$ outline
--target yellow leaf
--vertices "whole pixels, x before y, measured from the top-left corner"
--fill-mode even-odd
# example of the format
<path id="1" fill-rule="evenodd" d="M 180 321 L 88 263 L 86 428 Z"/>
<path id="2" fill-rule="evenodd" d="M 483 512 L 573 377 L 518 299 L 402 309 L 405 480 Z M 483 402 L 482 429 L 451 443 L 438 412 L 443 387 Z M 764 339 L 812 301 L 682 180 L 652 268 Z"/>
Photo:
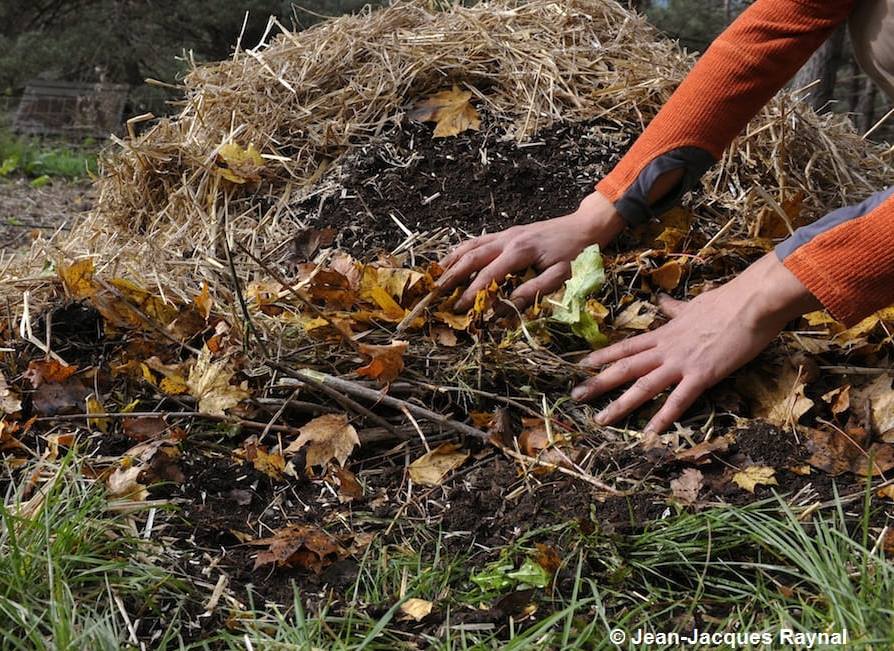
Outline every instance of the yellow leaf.
<path id="1" fill-rule="evenodd" d="M 93 395 L 86 400 L 86 410 L 88 414 L 96 414 L 105 413 L 105 409 L 101 402 Z M 87 421 L 88 426 L 95 427 L 103 433 L 108 433 L 108 418 L 88 418 Z"/>
<path id="2" fill-rule="evenodd" d="M 405 293 L 415 287 L 425 276 L 421 272 L 406 268 L 392 267 L 382 267 L 367 265 L 361 271 L 359 292 L 362 298 L 372 299 L 371 291 L 378 286 L 383 289 L 398 303 L 402 301 Z"/>
<path id="3" fill-rule="evenodd" d="M 340 465 L 344 465 L 354 448 L 361 443 L 355 429 L 348 421 L 348 417 L 343 414 L 327 414 L 312 420 L 302 427 L 298 439 L 289 445 L 285 450 L 285 454 L 296 453 L 307 444 L 306 469 L 310 470 L 312 466 L 325 466 L 330 460 L 335 459 Z"/>
<path id="4" fill-rule="evenodd" d="M 417 103 L 409 115 L 412 120 L 436 122 L 434 137 L 445 137 L 454 136 L 468 129 L 478 130 L 480 126 L 480 120 L 477 112 L 470 102 L 473 93 L 467 91 L 463 91 L 455 84 L 451 90 L 437 93 Z"/>
<path id="5" fill-rule="evenodd" d="M 468 452 L 460 450 L 459 444 L 449 443 L 444 443 L 414 461 L 408 468 L 411 479 L 417 484 L 431 486 L 440 485 L 446 476 L 464 463 L 469 456 Z"/>
<path id="6" fill-rule="evenodd" d="M 371 289 L 370 296 L 381 309 L 382 313 L 381 315 L 385 320 L 398 323 L 403 319 L 406 314 L 406 310 L 399 305 L 384 288 L 380 286 L 376 286 Z"/>
<path id="7" fill-rule="evenodd" d="M 96 293 L 97 287 L 93 280 L 94 272 L 94 263 L 92 258 L 85 258 L 72 263 L 71 265 L 59 264 L 58 271 L 60 277 L 67 292 L 74 298 L 83 298 L 92 296 Z"/>
<path id="8" fill-rule="evenodd" d="M 218 153 L 219 160 L 224 165 L 219 165 L 214 169 L 219 175 L 236 184 L 259 181 L 261 178 L 260 174 L 264 168 L 265 163 L 263 158 L 252 143 L 245 149 L 236 143 L 228 143 L 220 146 Z"/>
<path id="9" fill-rule="evenodd" d="M 230 368 L 226 359 L 212 361 L 211 352 L 206 345 L 202 349 L 196 362 L 189 372 L 187 384 L 191 395 L 198 400 L 199 411 L 219 416 L 224 415 L 225 411 L 233 407 L 249 395 L 245 386 L 236 386 L 229 384 L 235 372 Z"/>
<path id="10" fill-rule="evenodd" d="M 753 415 L 765 419 L 774 425 L 783 426 L 796 422 L 809 410 L 813 407 L 813 401 L 805 395 L 805 385 L 803 373 L 787 360 L 777 377 L 772 379 L 756 372 L 741 377 L 738 384 L 743 393 L 754 404 Z"/>
<path id="11" fill-rule="evenodd" d="M 433 603 L 424 599 L 410 598 L 401 605 L 400 610 L 407 619 L 412 619 L 416 621 L 420 621 L 431 613 L 433 607 Z"/>
<path id="12" fill-rule="evenodd" d="M 742 471 L 733 474 L 732 481 L 745 490 L 749 492 L 754 493 L 756 485 L 778 485 L 775 475 L 775 471 L 772 467 L 764 466 L 751 466 Z"/>
<path id="13" fill-rule="evenodd" d="M 452 312 L 441 311 L 433 312 L 433 316 L 437 319 L 448 325 L 451 329 L 463 331 L 467 329 L 471 323 L 472 319 L 472 313 L 462 314 L 456 314 Z"/>
<path id="14" fill-rule="evenodd" d="M 893 377 L 889 374 L 881 374 L 868 384 L 858 389 L 853 389 L 852 403 L 855 410 L 859 410 L 861 416 L 866 413 L 866 407 L 868 401 L 873 424 L 884 441 L 889 442 L 894 441 L 894 390 L 892 386 Z"/>
<path id="15" fill-rule="evenodd" d="M 172 374 L 161 380 L 159 387 L 166 395 L 173 396 L 185 394 L 189 392 L 189 386 L 187 380 L 180 375 Z"/>

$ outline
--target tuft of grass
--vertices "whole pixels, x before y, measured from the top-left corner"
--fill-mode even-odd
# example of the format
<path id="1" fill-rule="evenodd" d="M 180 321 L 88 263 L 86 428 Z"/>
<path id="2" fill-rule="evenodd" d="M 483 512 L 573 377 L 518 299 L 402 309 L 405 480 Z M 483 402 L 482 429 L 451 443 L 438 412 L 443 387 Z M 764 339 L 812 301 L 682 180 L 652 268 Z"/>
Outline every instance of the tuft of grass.
<path id="1" fill-rule="evenodd" d="M 145 542 L 138 539 L 126 516 L 110 513 L 101 487 L 83 477 L 71 453 L 51 473 L 47 481 L 37 491 L 43 491 L 43 501 L 34 514 L 25 514 L 14 486 L 10 484 L 0 511 L 0 635 L 4 649 L 110 650 L 124 648 L 136 637 L 139 618 L 145 623 L 158 620 L 161 610 L 182 599 L 184 588 L 164 568 L 156 565 Z"/>
<path id="2" fill-rule="evenodd" d="M 95 174 L 97 170 L 97 157 L 93 152 L 94 147 L 87 145 L 80 147 L 67 144 L 15 136 L 3 130 L 0 134 L 0 177 L 20 174 L 33 178 L 39 187 L 52 177 L 72 179 L 83 178 Z"/>

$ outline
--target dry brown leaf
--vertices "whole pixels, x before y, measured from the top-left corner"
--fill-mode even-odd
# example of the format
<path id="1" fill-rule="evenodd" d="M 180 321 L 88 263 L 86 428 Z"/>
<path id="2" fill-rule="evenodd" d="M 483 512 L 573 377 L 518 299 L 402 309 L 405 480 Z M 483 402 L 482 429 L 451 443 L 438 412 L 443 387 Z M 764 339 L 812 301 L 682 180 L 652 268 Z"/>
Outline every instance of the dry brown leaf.
<path id="1" fill-rule="evenodd" d="M 402 614 L 402 619 L 406 620 L 411 619 L 418 622 L 428 616 L 431 612 L 433 607 L 433 603 L 424 599 L 414 598 L 409 598 L 399 607 Z"/>
<path id="2" fill-rule="evenodd" d="M 697 501 L 698 495 L 703 485 L 704 478 L 702 472 L 693 468 L 686 468 L 679 477 L 671 481 L 670 484 L 673 496 L 686 505 L 692 505 Z"/>
<path id="3" fill-rule="evenodd" d="M 701 464 L 709 461 L 708 457 L 713 454 L 727 451 L 735 439 L 732 435 L 726 434 L 707 441 L 703 441 L 688 449 L 675 453 L 675 459 L 679 461 Z"/>
<path id="4" fill-rule="evenodd" d="M 5 414 L 12 414 L 21 410 L 22 406 L 20 398 L 9 386 L 4 375 L 0 371 L 0 415 Z"/>
<path id="5" fill-rule="evenodd" d="M 884 486 L 876 491 L 877 496 L 889 499 L 890 500 L 894 500 L 894 484 L 888 484 L 890 485 Z"/>
<path id="6" fill-rule="evenodd" d="M 676 288 L 679 284 L 686 266 L 684 260 L 680 258 L 676 258 L 665 263 L 661 266 L 651 272 L 650 276 L 660 288 L 666 291 L 670 291 Z"/>
<path id="7" fill-rule="evenodd" d="M 257 436 L 251 436 L 244 441 L 242 447 L 234 450 L 234 456 L 250 462 L 256 470 L 276 480 L 282 479 L 286 468 L 286 462 L 282 454 L 275 452 L 268 452 L 266 446 L 259 444 Z"/>
<path id="8" fill-rule="evenodd" d="M 63 414 L 73 414 L 84 413 L 86 406 L 86 401 L 90 391 L 81 381 L 78 377 L 72 377 L 60 383 L 43 383 L 32 393 L 32 403 L 33 409 L 39 416 L 53 416 Z"/>
<path id="9" fill-rule="evenodd" d="M 190 370 L 187 382 L 190 394 L 198 400 L 199 411 L 214 415 L 221 416 L 229 409 L 235 406 L 249 395 L 246 382 L 239 386 L 230 384 L 234 374 L 227 358 L 212 360 L 212 354 L 206 344 L 202 349 L 194 365 Z"/>
<path id="10" fill-rule="evenodd" d="M 755 417 L 762 418 L 777 426 L 785 426 L 796 422 L 813 407 L 813 401 L 805 395 L 805 380 L 803 370 L 786 361 L 777 378 L 773 379 L 757 373 L 752 373 L 740 379 L 737 385 L 752 404 Z"/>
<path id="11" fill-rule="evenodd" d="M 412 462 L 408 468 L 411 479 L 417 484 L 429 486 L 436 486 L 441 484 L 448 474 L 463 464 L 469 458 L 469 453 L 460 449 L 460 445 L 453 443 L 444 443 Z"/>
<path id="12" fill-rule="evenodd" d="M 453 329 L 446 327 L 431 327 L 431 338 L 438 344 L 447 347 L 456 347 L 458 344 L 458 337 Z"/>
<path id="13" fill-rule="evenodd" d="M 850 395 L 851 385 L 846 385 L 832 390 L 823 395 L 822 398 L 825 402 L 829 403 L 832 413 L 837 415 L 848 410 L 850 406 Z"/>
<path id="14" fill-rule="evenodd" d="M 833 429 L 829 431 L 808 428 L 806 445 L 812 456 L 808 461 L 811 465 L 832 475 L 836 476 L 848 471 L 862 476 L 882 474 L 894 468 L 894 448 L 891 444 L 875 442 L 866 447 L 870 437 L 864 428 L 852 427 L 844 431 Z"/>
<path id="15" fill-rule="evenodd" d="M 368 364 L 357 370 L 358 375 L 377 380 L 381 385 L 386 385 L 394 381 L 400 374 L 405 366 L 403 356 L 409 345 L 408 341 L 397 340 L 386 346 L 379 345 L 359 344 L 358 351 L 372 358 Z"/>
<path id="16" fill-rule="evenodd" d="M 778 485 L 775 475 L 775 469 L 767 466 L 754 465 L 748 467 L 743 471 L 736 472 L 732 477 L 732 481 L 748 492 L 753 493 L 757 485 Z"/>
<path id="17" fill-rule="evenodd" d="M 298 439 L 289 445 L 285 450 L 285 454 L 294 454 L 307 445 L 306 468 L 309 472 L 313 466 L 324 466 L 334 459 L 343 466 L 355 447 L 359 445 L 360 441 L 355 429 L 348 421 L 347 414 L 326 414 L 312 420 L 302 427 Z"/>
<path id="18" fill-rule="evenodd" d="M 145 485 L 140 483 L 138 479 L 143 469 L 141 466 L 131 466 L 124 468 L 116 468 L 109 477 L 106 482 L 107 487 L 110 497 L 129 499 L 136 501 L 140 501 L 145 500 L 148 496 L 148 491 Z"/>
<path id="19" fill-rule="evenodd" d="M 626 308 L 614 319 L 613 326 L 617 329 L 647 330 L 654 321 L 657 313 L 657 307 L 640 299 L 632 303 Z"/>
<path id="20" fill-rule="evenodd" d="M 86 413 L 92 415 L 105 413 L 105 409 L 101 402 L 94 396 L 86 398 Z M 108 433 L 109 419 L 100 417 L 98 418 L 94 417 L 92 418 L 87 418 L 87 423 L 89 427 L 94 427 L 103 433 Z"/>
<path id="21" fill-rule="evenodd" d="M 70 296 L 74 298 L 84 298 L 93 296 L 97 290 L 97 286 L 94 282 L 94 262 L 92 258 L 85 258 L 76 261 L 69 265 L 62 263 L 58 264 L 58 273 L 65 289 Z"/>
<path id="22" fill-rule="evenodd" d="M 871 424 L 886 442 L 894 442 L 894 390 L 892 386 L 893 377 L 889 374 L 883 374 L 878 376 L 866 385 L 862 387 L 853 389 L 852 403 L 859 418 L 864 417 L 867 401 L 870 405 L 870 411 L 873 422 Z"/>
<path id="23" fill-rule="evenodd" d="M 267 546 L 266 550 L 259 552 L 255 562 L 255 569 L 267 565 L 275 564 L 276 567 L 287 567 L 311 570 L 317 575 L 327 566 L 345 557 L 347 553 L 333 536 L 312 525 L 289 525 L 275 532 L 273 536 L 252 541 L 248 544 L 256 546 Z"/>
<path id="24" fill-rule="evenodd" d="M 350 470 L 338 465 L 335 469 L 334 474 L 338 482 L 340 501 L 347 502 L 357 498 L 361 498 L 364 493 L 363 488 L 355 475 Z"/>
<path id="25" fill-rule="evenodd" d="M 78 367 L 70 365 L 64 365 L 55 359 L 32 360 L 23 375 L 31 384 L 35 388 L 39 388 L 42 384 L 49 383 L 62 383 L 68 379 L 77 372 Z"/>
<path id="26" fill-rule="evenodd" d="M 454 85 L 451 90 L 437 93 L 417 103 L 409 113 L 410 119 L 418 121 L 431 121 L 436 123 L 433 137 L 445 137 L 454 136 L 468 129 L 478 130 L 480 126 L 480 121 L 477 111 L 471 104 L 472 93 L 461 89 Z"/>
<path id="27" fill-rule="evenodd" d="M 473 315 L 471 311 L 465 314 L 458 314 L 447 311 L 437 311 L 432 314 L 435 318 L 444 323 L 454 330 L 464 331 L 468 329 L 472 321 Z"/>

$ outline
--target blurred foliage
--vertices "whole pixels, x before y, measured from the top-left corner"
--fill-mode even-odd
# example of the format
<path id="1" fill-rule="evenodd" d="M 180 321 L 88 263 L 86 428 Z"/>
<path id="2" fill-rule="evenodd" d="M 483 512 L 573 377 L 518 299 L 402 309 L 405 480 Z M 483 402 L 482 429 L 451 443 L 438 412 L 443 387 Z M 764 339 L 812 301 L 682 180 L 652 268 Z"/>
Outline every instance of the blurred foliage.
<path id="1" fill-rule="evenodd" d="M 721 0 L 655 0 L 646 6 L 639 6 L 653 23 L 669 36 L 680 41 L 683 46 L 691 50 L 703 52 L 719 33 L 752 2 L 745 0 L 729 0 L 725 2 Z"/>
<path id="2" fill-rule="evenodd" d="M 0 130 L 0 178 L 16 175 L 24 175 L 33 178 L 32 187 L 40 187 L 46 184 L 51 177 L 80 178 L 97 172 L 97 162 L 95 154 L 96 144 L 92 139 L 85 139 L 78 148 L 67 142 L 16 136 L 4 130 Z"/>
<path id="3" fill-rule="evenodd" d="M 284 24 L 305 27 L 319 20 L 318 15 L 336 15 L 359 9 L 366 3 L 362 0 L 310 0 L 301 4 L 305 9 L 293 10 L 289 0 L 247 0 L 238 3 L 215 0 L 155 0 L 151 2 L 136 0 L 0 0 L 0 94 L 18 94 L 29 79 L 37 77 L 90 82 L 126 83 L 135 87 L 128 113 L 164 110 L 165 92 L 142 83 L 148 77 L 175 84 L 188 67 L 187 60 L 206 61 L 222 59 L 230 55 L 241 31 L 243 45 L 253 47 L 264 33 L 270 15 L 274 15 Z"/>

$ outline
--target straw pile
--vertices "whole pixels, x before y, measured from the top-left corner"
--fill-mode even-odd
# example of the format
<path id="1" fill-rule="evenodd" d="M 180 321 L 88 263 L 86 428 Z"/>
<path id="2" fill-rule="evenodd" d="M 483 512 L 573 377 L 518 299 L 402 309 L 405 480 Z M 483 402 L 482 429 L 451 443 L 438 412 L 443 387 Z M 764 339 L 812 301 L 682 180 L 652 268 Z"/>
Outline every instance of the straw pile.
<path id="1" fill-rule="evenodd" d="M 98 208 L 65 238 L 38 242 L 28 257 L 5 267 L 6 281 L 31 275 L 49 259 L 95 254 L 97 267 L 156 286 L 163 296 L 188 299 L 204 279 L 219 299 L 231 299 L 222 249 L 223 233 L 274 263 L 276 249 L 303 225 L 290 206 L 338 180 L 338 161 L 347 151 L 389 133 L 417 99 L 457 84 L 474 92 L 479 109 L 506 127 L 506 137 L 524 140 L 551 122 L 605 118 L 604 138 L 620 145 L 636 135 L 670 95 L 694 59 L 660 37 L 640 17 L 610 0 L 495 0 L 470 7 L 421 2 L 399 2 L 385 9 L 333 19 L 296 34 L 272 21 L 269 41 L 249 50 L 238 48 L 231 60 L 197 67 L 185 78 L 183 110 L 176 118 L 161 120 L 143 135 L 121 143 L 104 157 Z M 805 209 L 811 214 L 857 199 L 884 185 L 887 175 L 886 152 L 861 140 L 845 119 L 818 115 L 788 96 L 779 96 L 761 114 L 707 178 L 695 211 L 706 228 L 717 230 L 732 214 L 734 223 L 724 231 L 729 238 L 746 232 L 758 211 L 800 189 L 805 193 Z M 257 183 L 233 184 L 220 177 L 219 149 L 227 143 L 256 147 L 265 159 Z M 237 254 L 236 267 L 248 277 L 249 260 Z M 18 293 L 22 283 L 6 284 Z"/>

